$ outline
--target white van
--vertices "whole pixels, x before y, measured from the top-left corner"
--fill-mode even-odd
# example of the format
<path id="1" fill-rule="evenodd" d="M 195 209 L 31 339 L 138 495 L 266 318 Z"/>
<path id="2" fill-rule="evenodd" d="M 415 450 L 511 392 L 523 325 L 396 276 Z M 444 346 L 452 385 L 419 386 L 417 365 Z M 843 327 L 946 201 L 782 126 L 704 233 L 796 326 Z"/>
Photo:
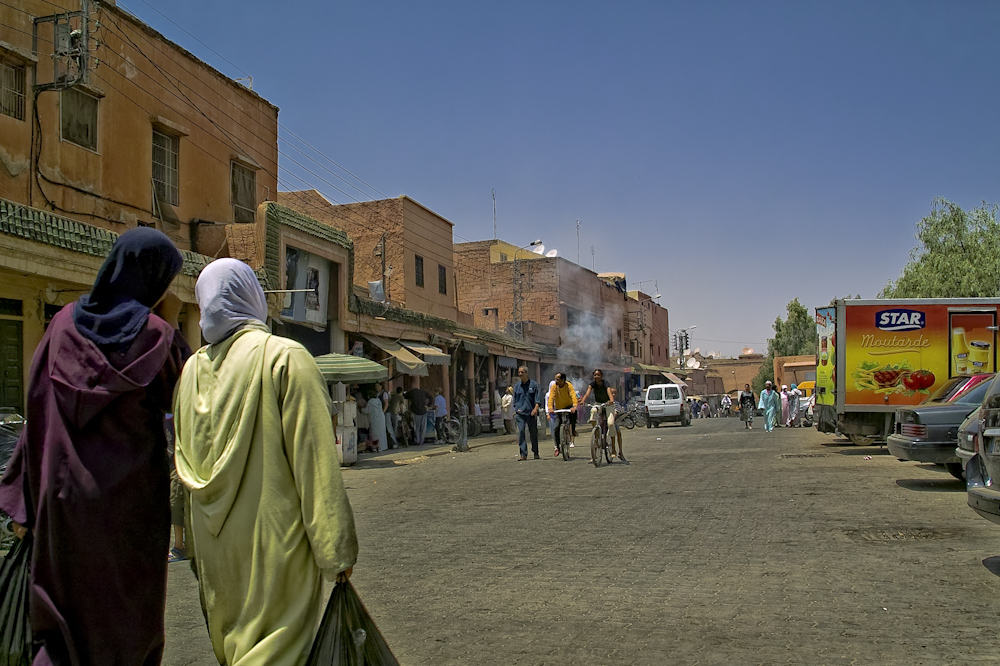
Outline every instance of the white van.
<path id="1" fill-rule="evenodd" d="M 644 392 L 645 406 L 647 412 L 646 427 L 658 426 L 662 422 L 672 421 L 679 422 L 684 426 L 689 426 L 691 422 L 691 414 L 684 388 L 677 384 L 655 384 L 648 387 Z"/>

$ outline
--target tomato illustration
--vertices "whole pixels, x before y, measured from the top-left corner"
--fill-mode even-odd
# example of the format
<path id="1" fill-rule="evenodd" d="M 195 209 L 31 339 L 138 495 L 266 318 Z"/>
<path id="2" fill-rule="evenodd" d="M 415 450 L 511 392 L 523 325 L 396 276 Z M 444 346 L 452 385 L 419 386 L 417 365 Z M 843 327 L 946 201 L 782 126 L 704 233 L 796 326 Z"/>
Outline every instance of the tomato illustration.
<path id="1" fill-rule="evenodd" d="M 930 388 L 935 383 L 936 379 L 933 373 L 928 370 L 918 370 L 911 373 L 907 379 L 913 386 L 912 390 L 921 390 Z M 910 389 L 910 385 L 903 382 Z"/>
<path id="2" fill-rule="evenodd" d="M 911 373 L 904 376 L 902 382 L 905 387 L 906 388 L 911 391 L 915 391 L 919 390 L 921 382 L 921 378 L 914 378 L 914 373 Z"/>

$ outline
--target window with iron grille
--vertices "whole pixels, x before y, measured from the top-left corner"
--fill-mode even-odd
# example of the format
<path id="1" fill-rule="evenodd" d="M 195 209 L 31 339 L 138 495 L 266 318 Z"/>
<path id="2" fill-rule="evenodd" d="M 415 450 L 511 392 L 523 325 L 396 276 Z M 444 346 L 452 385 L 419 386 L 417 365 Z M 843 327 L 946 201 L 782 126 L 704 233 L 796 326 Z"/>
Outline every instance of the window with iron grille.
<path id="1" fill-rule="evenodd" d="M 153 130 L 152 153 L 152 177 L 157 197 L 160 201 L 172 205 L 178 205 L 179 201 L 178 180 L 178 160 L 179 138 Z"/>
<path id="2" fill-rule="evenodd" d="M 256 201 L 255 170 L 234 161 L 231 164 L 231 200 L 234 211 L 234 223 L 255 223 Z"/>
<path id="3" fill-rule="evenodd" d="M 26 71 L 25 67 L 5 62 L 0 62 L 0 112 L 19 120 L 25 120 L 25 105 Z"/>
<path id="4" fill-rule="evenodd" d="M 424 287 L 423 257 L 415 254 L 415 285 L 418 287 Z"/>
<path id="5" fill-rule="evenodd" d="M 60 99 L 61 138 L 93 151 L 97 151 L 98 129 L 98 99 L 75 88 L 70 88 L 62 91 Z"/>
<path id="6" fill-rule="evenodd" d="M 446 267 L 439 265 L 438 270 L 439 294 L 447 294 L 447 280 Z"/>

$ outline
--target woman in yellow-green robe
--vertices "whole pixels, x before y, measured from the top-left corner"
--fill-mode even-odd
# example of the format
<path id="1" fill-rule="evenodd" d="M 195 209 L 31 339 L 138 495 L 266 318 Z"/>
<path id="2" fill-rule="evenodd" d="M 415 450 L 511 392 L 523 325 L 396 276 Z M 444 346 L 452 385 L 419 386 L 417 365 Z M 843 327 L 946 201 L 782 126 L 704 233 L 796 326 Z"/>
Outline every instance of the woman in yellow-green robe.
<path id="1" fill-rule="evenodd" d="M 322 581 L 351 570 L 358 554 L 353 515 L 342 482 L 325 383 L 311 355 L 298 342 L 272 335 L 264 323 L 267 312 L 265 296 L 251 268 L 235 259 L 219 259 L 204 269 L 196 285 L 203 335 L 209 344 L 196 352 L 184 367 L 174 401 L 177 473 L 190 492 L 190 541 L 210 636 L 217 659 L 231 666 L 291 666 L 305 663 L 322 613 Z"/>

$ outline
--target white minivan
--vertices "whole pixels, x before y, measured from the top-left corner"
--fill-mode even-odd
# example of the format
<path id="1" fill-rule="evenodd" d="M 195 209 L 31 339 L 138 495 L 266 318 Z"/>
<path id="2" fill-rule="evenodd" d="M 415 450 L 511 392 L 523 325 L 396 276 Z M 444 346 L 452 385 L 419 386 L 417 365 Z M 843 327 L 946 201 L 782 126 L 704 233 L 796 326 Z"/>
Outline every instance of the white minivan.
<path id="1" fill-rule="evenodd" d="M 689 426 L 691 422 L 691 414 L 683 386 L 676 384 L 655 384 L 648 387 L 645 391 L 645 405 L 647 412 L 647 417 L 646 421 L 647 427 L 657 426 L 662 422 L 672 421 L 679 422 L 684 426 Z"/>

